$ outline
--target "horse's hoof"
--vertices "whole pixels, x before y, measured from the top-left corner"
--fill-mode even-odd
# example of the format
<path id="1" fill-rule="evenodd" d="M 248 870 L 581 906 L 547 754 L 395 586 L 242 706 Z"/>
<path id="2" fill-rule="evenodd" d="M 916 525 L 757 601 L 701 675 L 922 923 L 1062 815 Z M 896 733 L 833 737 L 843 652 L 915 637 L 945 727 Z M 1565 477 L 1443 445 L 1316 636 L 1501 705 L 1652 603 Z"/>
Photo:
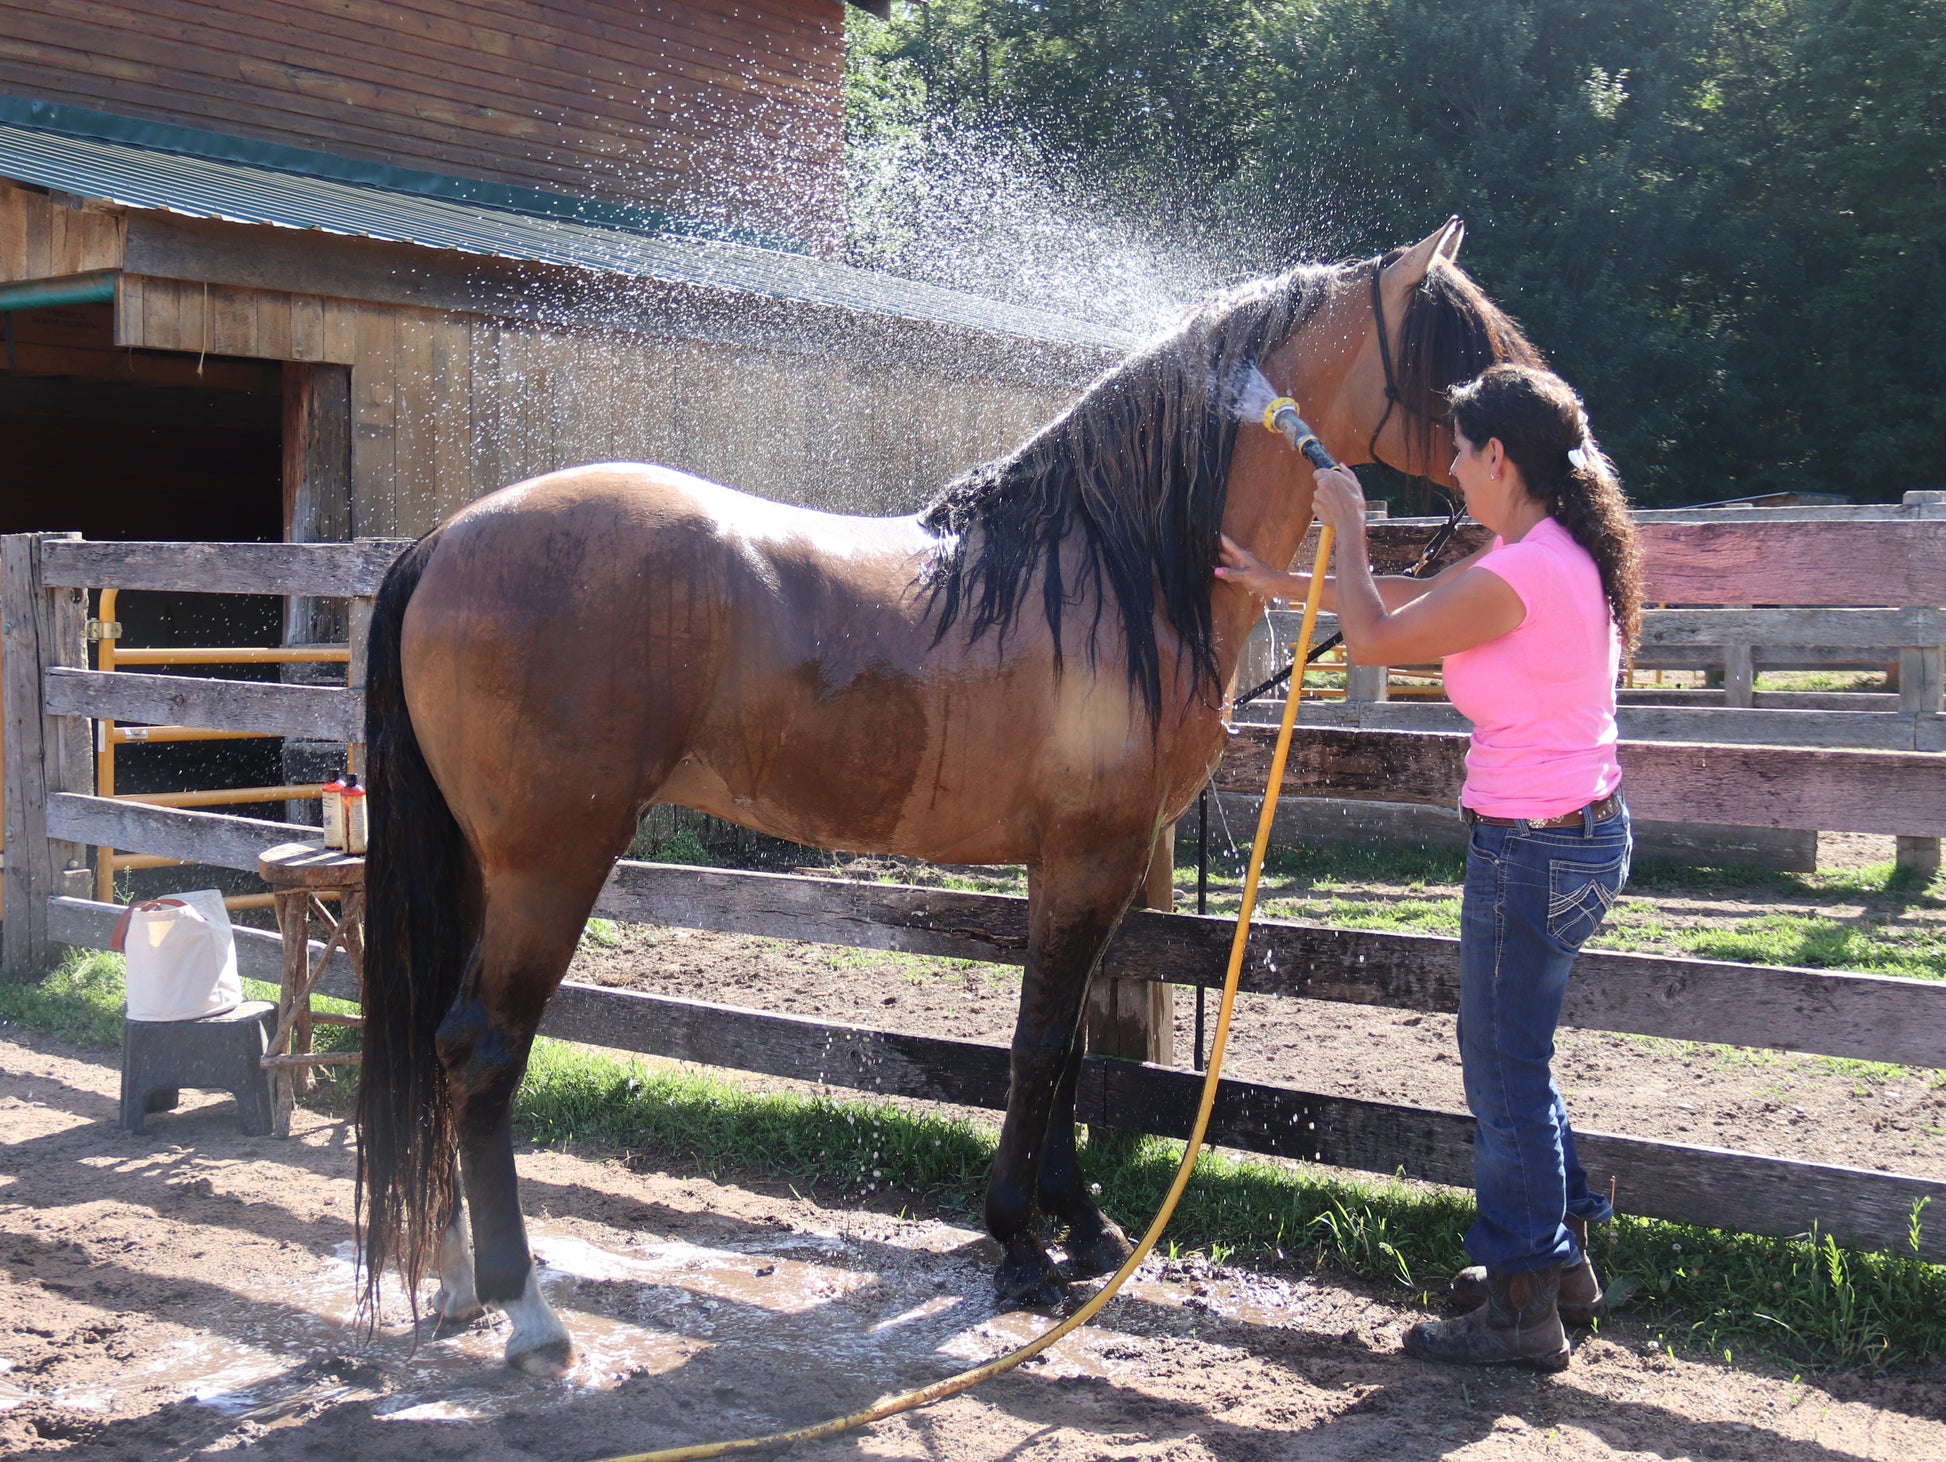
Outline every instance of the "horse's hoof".
<path id="1" fill-rule="evenodd" d="M 1091 1278 L 1114 1272 L 1130 1257 L 1135 1248 L 1117 1224 L 1103 1217 L 1100 1231 L 1086 1238 L 1070 1236 L 1065 1246 L 1072 1276 L 1078 1279 Z"/>
<path id="2" fill-rule="evenodd" d="M 531 1376 L 547 1379 L 559 1378 L 568 1371 L 575 1358 L 572 1342 L 564 1338 L 544 1342 L 516 1352 L 510 1348 L 506 1358 L 509 1365 Z"/>
<path id="3" fill-rule="evenodd" d="M 996 1273 L 995 1284 L 997 1297 L 1020 1307 L 1048 1309 L 1060 1306 L 1065 1298 L 1065 1287 L 1059 1272 L 1044 1254 L 1033 1260 L 1004 1262 Z"/>

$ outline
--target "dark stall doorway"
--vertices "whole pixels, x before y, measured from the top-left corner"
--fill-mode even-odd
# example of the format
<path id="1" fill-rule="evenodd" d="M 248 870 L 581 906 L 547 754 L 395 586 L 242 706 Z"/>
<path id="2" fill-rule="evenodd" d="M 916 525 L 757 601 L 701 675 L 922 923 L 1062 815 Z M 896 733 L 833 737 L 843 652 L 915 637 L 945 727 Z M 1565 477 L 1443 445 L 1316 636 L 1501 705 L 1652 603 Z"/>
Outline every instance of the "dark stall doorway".
<path id="1" fill-rule="evenodd" d="M 282 363 L 127 350 L 113 345 L 111 305 L 12 311 L 0 316 L 5 356 L 0 358 L 0 532 L 75 531 L 90 539 L 278 541 L 286 536 L 283 478 L 283 368 Z M 271 646 L 282 636 L 282 601 L 272 597 L 122 591 L 114 608 L 122 647 Z M 113 760 L 117 793 L 277 785 L 285 781 L 279 741 L 257 739 L 118 746 Z M 276 679 L 277 666 L 182 667 L 179 673 Z M 213 808 L 279 818 L 284 804 Z M 185 870 L 153 870 L 180 885 Z M 167 667 L 144 667 L 144 673 L 170 673 Z"/>

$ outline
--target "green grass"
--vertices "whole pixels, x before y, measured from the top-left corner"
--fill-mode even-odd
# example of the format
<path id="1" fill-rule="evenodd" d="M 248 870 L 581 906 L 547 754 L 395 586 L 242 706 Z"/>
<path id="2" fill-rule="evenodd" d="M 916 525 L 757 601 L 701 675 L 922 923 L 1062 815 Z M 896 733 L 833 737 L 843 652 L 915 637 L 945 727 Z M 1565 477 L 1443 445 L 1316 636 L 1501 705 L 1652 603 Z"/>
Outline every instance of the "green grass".
<path id="1" fill-rule="evenodd" d="M 621 942 L 621 936 L 615 921 L 599 917 L 587 919 L 579 943 L 582 949 L 610 949 L 618 947 Z"/>
<path id="2" fill-rule="evenodd" d="M 1756 673 L 1752 688 L 1761 691 L 1804 692 L 1881 692 L 1886 690 L 1886 676 L 1883 671 L 1867 670 L 1822 670 L 1818 671 L 1765 671 Z"/>
<path id="3" fill-rule="evenodd" d="M 519 1131 L 538 1143 L 640 1153 L 717 1178 L 752 1177 L 812 1188 L 830 1201 L 924 1210 L 974 1223 L 997 1138 L 992 1127 L 857 1098 L 763 1093 L 728 1079 L 677 1071 L 544 1039 L 538 1042 L 514 1112 Z M 1633 1289 L 1631 1312 L 1706 1353 L 1768 1354 L 1797 1365 L 1885 1367 L 1919 1361 L 1946 1350 L 1946 1269 L 1904 1253 L 1870 1254 L 1841 1248 L 1824 1238 L 1773 1239 L 1624 1218 L 1591 1241 L 1611 1285 Z M 1473 1204 L 1463 1194 L 1206 1151 L 1167 1235 L 1174 1249 L 1325 1268 L 1424 1296 L 1457 1265 Z M 121 958 L 102 952 L 75 952 L 44 984 L 0 986 L 0 1018 L 95 1048 L 120 1043 Z M 1158 1207 L 1180 1159 L 1181 1144 L 1165 1139 L 1097 1131 L 1083 1157 L 1105 1207 L 1132 1228 Z M 349 1077 L 323 1086 L 312 1100 L 341 1108 Z M 320 1026 L 320 1044 L 349 1043 L 355 1032 Z"/>
<path id="4" fill-rule="evenodd" d="M 83 1047 L 115 1047 L 121 1045 L 125 994 L 122 956 L 106 951 L 72 950 L 40 985 L 0 982 L 0 1022 L 23 1025 Z"/>
<path id="5" fill-rule="evenodd" d="M 1825 917 L 1784 914 L 1768 914 L 1741 921 L 1731 928 L 1684 931 L 1678 938 L 1685 952 L 1707 958 L 1755 964 L 1804 966 L 1935 979 L 1946 978 L 1946 931 L 1938 927 L 1891 928 L 1875 923 L 1849 924 Z"/>
<path id="6" fill-rule="evenodd" d="M 104 950 L 71 949 L 54 971 L 38 984 L 0 982 L 0 1024 L 16 1023 L 84 1047 L 120 1047 L 126 998 L 123 955 Z M 354 1028 L 322 1025 L 314 1028 L 314 1047 L 319 1050 L 356 1049 L 357 1036 Z M 241 982 L 245 999 L 277 1001 L 277 986 L 246 978 Z M 356 1015 L 358 1007 L 352 1002 L 321 995 L 313 997 L 313 1010 Z"/>
<path id="7" fill-rule="evenodd" d="M 1698 867 L 1643 857 L 1636 862 L 1626 894 L 1590 948 L 1943 979 L 1946 973 L 1946 880 L 1922 881 L 1889 862 L 1809 873 L 1791 873 L 1744 866 Z M 1259 907 L 1263 917 L 1321 922 L 1343 927 L 1455 936 L 1458 932 L 1464 856 L 1459 850 L 1322 845 L 1302 850 L 1274 847 L 1266 858 Z M 1207 908 L 1211 914 L 1233 916 L 1238 906 L 1245 849 L 1212 851 Z M 1764 906 L 1765 912 L 1710 927 L 1679 927 L 1658 899 Z M 1178 844 L 1177 889 L 1194 889 L 1196 877 L 1193 845 Z"/>

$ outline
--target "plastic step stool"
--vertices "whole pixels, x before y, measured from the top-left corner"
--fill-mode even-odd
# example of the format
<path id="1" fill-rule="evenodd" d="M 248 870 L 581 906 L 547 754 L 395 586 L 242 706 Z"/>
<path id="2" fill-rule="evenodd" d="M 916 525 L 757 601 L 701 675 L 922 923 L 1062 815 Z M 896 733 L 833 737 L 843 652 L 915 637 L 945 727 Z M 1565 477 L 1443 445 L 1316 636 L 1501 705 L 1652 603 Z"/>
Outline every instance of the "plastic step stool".
<path id="1" fill-rule="evenodd" d="M 269 1135 L 274 1124 L 270 1074 L 262 1065 L 277 1014 L 275 1003 L 248 999 L 227 1012 L 183 1021 L 124 1021 L 120 1125 L 129 1132 L 143 1133 L 146 1114 L 175 1108 L 181 1088 L 227 1090 L 237 1098 L 244 1135 Z"/>

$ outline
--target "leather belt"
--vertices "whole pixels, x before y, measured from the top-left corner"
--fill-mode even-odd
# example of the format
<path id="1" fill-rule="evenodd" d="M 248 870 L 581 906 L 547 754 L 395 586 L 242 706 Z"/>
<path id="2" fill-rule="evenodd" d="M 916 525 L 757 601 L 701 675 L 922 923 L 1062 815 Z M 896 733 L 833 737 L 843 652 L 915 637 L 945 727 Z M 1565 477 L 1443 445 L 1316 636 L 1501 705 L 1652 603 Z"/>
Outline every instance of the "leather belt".
<path id="1" fill-rule="evenodd" d="M 1600 823 L 1611 819 L 1622 810 L 1622 800 L 1619 791 L 1601 800 L 1556 817 L 1545 819 L 1519 819 L 1482 814 L 1469 807 L 1461 807 L 1462 818 L 1468 825 L 1479 824 L 1507 827 L 1525 826 L 1531 829 L 1558 829 L 1584 825 L 1584 816 L 1591 814 L 1593 822 Z"/>

